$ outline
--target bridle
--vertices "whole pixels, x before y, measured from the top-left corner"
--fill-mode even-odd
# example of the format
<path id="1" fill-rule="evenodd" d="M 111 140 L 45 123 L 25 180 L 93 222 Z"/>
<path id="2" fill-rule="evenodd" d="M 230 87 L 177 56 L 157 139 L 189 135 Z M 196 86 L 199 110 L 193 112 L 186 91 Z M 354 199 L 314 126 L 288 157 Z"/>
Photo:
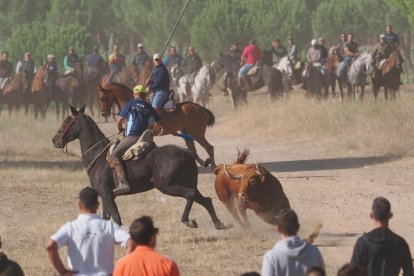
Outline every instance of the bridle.
<path id="1" fill-rule="evenodd" d="M 73 116 L 71 122 L 70 120 L 69 124 L 65 124 L 63 127 L 63 129 L 59 130 L 58 135 L 58 137 L 63 141 L 61 142 L 65 142 L 65 137 L 69 131 L 76 122 L 80 115 L 84 113 L 80 112 L 77 115 Z M 66 142 L 65 145 L 66 147 Z"/>

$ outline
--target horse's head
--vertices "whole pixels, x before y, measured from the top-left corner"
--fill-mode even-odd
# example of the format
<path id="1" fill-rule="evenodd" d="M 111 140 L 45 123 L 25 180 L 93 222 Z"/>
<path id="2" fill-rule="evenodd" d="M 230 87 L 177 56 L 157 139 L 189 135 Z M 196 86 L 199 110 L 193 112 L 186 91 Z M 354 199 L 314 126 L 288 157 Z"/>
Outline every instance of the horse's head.
<path id="1" fill-rule="evenodd" d="M 53 145 L 54 143 L 55 148 L 59 148 L 63 149 L 68 143 L 78 138 L 79 138 L 80 130 L 80 126 L 78 121 L 80 117 L 84 115 L 85 107 L 84 105 L 79 111 L 77 110 L 72 106 L 70 106 L 72 112 L 72 116 L 68 116 L 64 121 L 62 125 L 52 139 Z"/>
<path id="2" fill-rule="evenodd" d="M 101 112 L 103 117 L 108 117 L 111 115 L 111 111 L 112 107 L 115 102 L 115 96 L 106 89 L 99 84 L 97 86 L 99 92 L 98 97 L 99 109 Z"/>

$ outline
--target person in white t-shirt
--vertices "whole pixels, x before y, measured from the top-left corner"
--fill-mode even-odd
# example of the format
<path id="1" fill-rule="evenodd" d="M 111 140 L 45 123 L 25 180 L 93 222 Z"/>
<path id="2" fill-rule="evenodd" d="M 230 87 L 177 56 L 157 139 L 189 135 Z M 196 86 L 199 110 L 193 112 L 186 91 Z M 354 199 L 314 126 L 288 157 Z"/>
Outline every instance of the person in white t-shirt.
<path id="1" fill-rule="evenodd" d="M 105 220 L 96 214 L 99 205 L 97 192 L 93 189 L 88 187 L 81 190 L 79 194 L 79 205 L 80 213 L 76 220 L 67 223 L 58 230 L 49 240 L 46 244 L 46 250 L 51 263 L 60 274 L 65 276 L 74 275 L 83 276 L 92 275 L 96 276 L 111 275 L 114 268 L 114 245 L 117 244 L 126 247 L 126 255 L 134 250 L 135 244 L 126 230 L 122 227 L 110 221 Z M 68 268 L 65 267 L 60 257 L 58 250 L 64 246 L 68 246 Z"/>

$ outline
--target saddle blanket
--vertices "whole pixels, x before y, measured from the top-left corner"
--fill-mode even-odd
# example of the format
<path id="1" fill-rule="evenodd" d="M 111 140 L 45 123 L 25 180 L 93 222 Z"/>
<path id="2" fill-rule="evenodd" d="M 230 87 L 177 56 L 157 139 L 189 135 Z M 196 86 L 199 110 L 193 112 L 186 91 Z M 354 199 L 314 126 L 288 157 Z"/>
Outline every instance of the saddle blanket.
<path id="1" fill-rule="evenodd" d="M 138 160 L 142 158 L 148 153 L 152 150 L 156 148 L 156 144 L 153 140 L 153 134 L 152 130 L 146 130 L 141 136 L 135 144 L 131 146 L 128 150 L 126 150 L 122 157 L 123 161 L 132 160 Z M 112 144 L 108 152 L 108 156 L 111 154 L 120 141 L 122 139 L 116 139 Z"/>
<path id="2" fill-rule="evenodd" d="M 252 67 L 247 73 L 248 76 L 252 76 L 258 74 L 260 70 L 260 67 L 256 65 Z"/>

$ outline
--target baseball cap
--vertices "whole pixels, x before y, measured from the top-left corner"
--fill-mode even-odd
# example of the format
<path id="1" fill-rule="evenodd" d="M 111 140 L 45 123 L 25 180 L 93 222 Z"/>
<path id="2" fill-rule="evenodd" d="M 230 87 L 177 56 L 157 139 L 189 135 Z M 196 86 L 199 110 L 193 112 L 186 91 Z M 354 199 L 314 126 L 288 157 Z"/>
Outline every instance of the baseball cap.
<path id="1" fill-rule="evenodd" d="M 143 48 L 144 47 L 143 43 L 139 43 L 137 47 L 139 48 Z"/>
<path id="2" fill-rule="evenodd" d="M 385 34 L 380 34 L 380 38 L 385 38 Z"/>
<path id="3" fill-rule="evenodd" d="M 146 91 L 144 86 L 142 85 L 138 85 L 134 87 L 133 92 L 135 94 L 146 94 Z"/>
<path id="4" fill-rule="evenodd" d="M 317 40 L 316 39 L 312 39 L 311 42 L 311 44 L 312 46 L 317 44 Z"/>
<path id="5" fill-rule="evenodd" d="M 153 56 L 153 60 L 160 59 L 161 59 L 161 55 L 159 53 L 155 53 Z"/>

